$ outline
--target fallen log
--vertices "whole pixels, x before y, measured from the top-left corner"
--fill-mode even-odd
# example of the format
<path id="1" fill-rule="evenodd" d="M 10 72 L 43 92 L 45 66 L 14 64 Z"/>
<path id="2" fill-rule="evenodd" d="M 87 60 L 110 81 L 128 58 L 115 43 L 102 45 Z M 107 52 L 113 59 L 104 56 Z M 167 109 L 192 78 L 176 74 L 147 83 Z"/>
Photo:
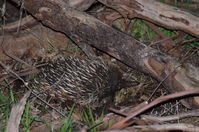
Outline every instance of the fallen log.
<path id="1" fill-rule="evenodd" d="M 172 92 L 182 91 L 190 89 L 194 89 L 199 88 L 199 68 L 187 63 L 181 64 L 176 59 L 162 53 L 161 53 L 155 49 L 151 48 L 140 42 L 136 40 L 132 37 L 124 33 L 112 28 L 91 16 L 83 12 L 77 11 L 68 7 L 65 3 L 60 0 L 28 0 L 24 2 L 24 8 L 35 17 L 39 20 L 45 25 L 55 30 L 63 33 L 73 40 L 76 44 L 85 44 L 85 43 L 103 51 L 116 58 L 131 67 L 137 69 L 154 77 L 160 81 L 164 80 L 164 85 L 166 85 L 169 91 Z M 190 99 L 186 101 L 189 103 L 183 103 L 188 107 L 199 106 L 199 98 L 194 98 L 194 100 Z M 18 0 L 14 0 L 12 1 L 19 2 Z"/>
<path id="2" fill-rule="evenodd" d="M 161 26 L 174 30 L 180 30 L 188 33 L 198 38 L 199 38 L 199 25 L 198 20 L 199 22 L 199 17 L 196 16 L 186 11 L 181 10 L 178 8 L 164 4 L 160 2 L 153 0 L 97 0 L 107 6 L 116 10 L 121 13 L 124 17 L 131 18 L 139 18 L 147 20 Z"/>

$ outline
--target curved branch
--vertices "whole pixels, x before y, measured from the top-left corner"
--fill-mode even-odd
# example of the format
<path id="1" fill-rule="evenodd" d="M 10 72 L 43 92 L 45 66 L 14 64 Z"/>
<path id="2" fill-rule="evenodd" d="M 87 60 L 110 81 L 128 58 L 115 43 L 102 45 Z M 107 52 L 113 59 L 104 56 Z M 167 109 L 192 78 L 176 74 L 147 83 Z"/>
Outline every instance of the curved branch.
<path id="1" fill-rule="evenodd" d="M 154 0 L 97 0 L 105 5 L 112 8 L 120 12 L 124 17 L 133 18 L 135 17 L 147 20 L 156 24 L 170 29 L 177 30 L 181 30 L 186 32 L 198 38 L 199 38 L 199 17 L 195 16 L 188 12 L 183 11 L 178 8 L 164 4 Z"/>

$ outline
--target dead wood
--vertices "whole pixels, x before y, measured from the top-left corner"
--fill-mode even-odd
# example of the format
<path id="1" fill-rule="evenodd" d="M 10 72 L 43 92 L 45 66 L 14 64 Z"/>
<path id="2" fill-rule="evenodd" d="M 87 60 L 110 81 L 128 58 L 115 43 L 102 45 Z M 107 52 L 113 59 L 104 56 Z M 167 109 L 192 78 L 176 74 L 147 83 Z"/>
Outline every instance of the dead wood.
<path id="1" fill-rule="evenodd" d="M 110 130 L 121 129 L 126 127 L 132 124 L 132 121 L 134 124 L 133 118 L 146 111 L 147 110 L 148 110 L 153 107 L 158 105 L 158 104 L 166 102 L 166 101 L 174 99 L 179 98 L 185 97 L 191 95 L 199 95 L 199 90 L 197 89 L 193 90 L 185 91 L 181 92 L 172 94 L 164 96 L 162 96 L 156 99 L 147 105 L 143 107 L 136 111 L 135 111 L 128 116 L 122 120 L 114 124 L 113 125 L 113 126 L 108 129 Z"/>
<path id="2" fill-rule="evenodd" d="M 97 0 L 105 5 L 112 8 L 120 12 L 124 17 L 131 18 L 139 18 L 147 20 L 161 26 L 174 30 L 180 30 L 188 33 L 191 34 L 196 37 L 199 38 L 199 18 L 185 11 L 183 11 L 178 8 L 164 4 L 154 0 Z"/>
<path id="3" fill-rule="evenodd" d="M 96 3 L 96 0 L 69 0 L 66 2 L 68 6 L 75 9 L 80 11 L 84 11 L 88 9 L 95 1 Z M 88 57 L 90 59 L 95 59 L 96 57 L 96 55 L 91 46 L 86 44 L 87 43 L 78 44 L 77 42 L 77 44 L 81 49 Z"/>
<path id="4" fill-rule="evenodd" d="M 171 121 L 177 120 L 185 118 L 194 117 L 199 117 L 199 110 L 197 109 L 195 110 L 184 113 L 181 113 L 176 115 L 168 116 L 163 116 L 165 117 L 160 116 L 144 115 L 141 116 L 142 119 L 146 122 L 148 122 L 157 123 L 155 124 L 160 123 Z"/>
<path id="5" fill-rule="evenodd" d="M 8 124 L 6 131 L 7 132 L 19 132 L 19 126 L 21 118 L 25 108 L 26 102 L 28 98 L 29 97 L 31 92 L 29 92 L 31 91 L 27 92 L 19 102 L 18 104 L 13 105 L 9 119 Z"/>
<path id="6" fill-rule="evenodd" d="M 168 131 L 179 131 L 194 132 L 199 131 L 199 127 L 197 126 L 191 125 L 193 124 L 178 123 L 173 123 L 175 124 L 170 124 L 154 125 L 150 125 L 136 126 L 132 127 L 135 128 L 142 132 L 153 132 Z"/>
<path id="7" fill-rule="evenodd" d="M 180 8 L 187 9 L 192 11 L 196 11 L 197 13 L 198 8 L 198 0 L 191 0 L 187 1 L 185 0 L 174 2 L 176 1 L 170 0 L 165 0 L 164 2 L 170 5 L 176 6 Z M 198 14 L 196 14 L 198 13 L 193 14 L 198 16 Z"/>
<path id="8" fill-rule="evenodd" d="M 161 53 L 153 48 L 148 47 L 144 44 L 136 40 L 132 37 L 124 33 L 114 29 L 91 16 L 85 13 L 77 11 L 68 7 L 65 3 L 59 0 L 29 0 L 24 3 L 25 10 L 27 10 L 45 25 L 53 29 L 61 32 L 65 34 L 72 39 L 75 43 L 80 44 L 88 44 L 99 49 L 120 60 L 126 64 L 134 68 L 151 75 L 160 81 L 164 79 L 164 84 L 168 87 L 170 92 L 182 91 L 191 89 L 195 89 L 199 87 L 199 68 L 195 67 L 188 63 L 181 65 L 176 59 Z M 188 103 L 184 104 L 191 107 L 193 104 L 198 105 L 199 101 L 196 97 L 194 102 L 190 101 L 188 105 Z M 18 2 L 17 0 L 13 1 Z"/>

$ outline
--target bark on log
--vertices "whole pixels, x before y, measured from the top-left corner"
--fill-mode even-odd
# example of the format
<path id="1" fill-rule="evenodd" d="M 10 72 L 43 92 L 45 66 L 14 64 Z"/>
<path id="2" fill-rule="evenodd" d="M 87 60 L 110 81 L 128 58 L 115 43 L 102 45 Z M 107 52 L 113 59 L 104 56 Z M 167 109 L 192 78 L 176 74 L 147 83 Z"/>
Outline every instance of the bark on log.
<path id="1" fill-rule="evenodd" d="M 178 8 L 164 4 L 154 0 L 97 0 L 107 6 L 112 8 L 120 12 L 124 17 L 133 18 L 135 17 L 147 20 L 161 26 L 166 27 L 169 29 L 178 30 L 184 31 L 198 38 L 199 38 L 199 17 L 194 16 L 190 13 L 183 11 Z"/>
<path id="2" fill-rule="evenodd" d="M 74 9 L 81 11 L 85 11 L 95 2 L 97 1 L 95 0 L 69 0 L 66 2 L 68 6 Z M 91 46 L 86 44 L 87 43 L 83 43 L 79 44 L 77 42 L 77 44 L 81 49 L 88 57 L 90 59 L 95 59 L 97 57 Z"/>
<path id="3" fill-rule="evenodd" d="M 65 34 L 69 37 L 75 42 L 79 44 L 86 43 L 108 53 L 128 65 L 132 67 L 140 70 L 146 73 L 151 75 L 157 79 L 161 81 L 166 77 L 168 77 L 164 82 L 171 92 L 182 91 L 182 90 L 198 88 L 199 86 L 199 68 L 193 66 L 189 64 L 184 64 L 177 68 L 180 64 L 176 59 L 169 56 L 163 54 L 156 50 L 151 48 L 136 40 L 132 37 L 115 29 L 114 29 L 91 16 L 85 13 L 77 11 L 68 7 L 65 3 L 60 0 L 26 0 L 24 4 L 25 9 L 27 10 L 38 19 L 41 20 L 43 24 Z M 199 98 L 193 98 L 196 100 L 189 100 L 189 105 L 186 106 L 199 106 Z M 171 76 L 168 75 L 175 70 Z"/>
<path id="4" fill-rule="evenodd" d="M 68 3 L 69 7 L 75 8 L 80 11 L 84 11 L 88 9 L 95 1 L 96 0 L 68 0 L 67 5 Z"/>

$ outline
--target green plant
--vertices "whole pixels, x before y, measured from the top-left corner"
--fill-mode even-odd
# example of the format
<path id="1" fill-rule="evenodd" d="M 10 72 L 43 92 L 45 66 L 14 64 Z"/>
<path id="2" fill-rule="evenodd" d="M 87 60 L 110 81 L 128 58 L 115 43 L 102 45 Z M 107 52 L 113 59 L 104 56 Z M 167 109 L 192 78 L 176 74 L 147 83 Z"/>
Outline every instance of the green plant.
<path id="1" fill-rule="evenodd" d="M 99 121 L 96 122 L 96 120 L 94 114 L 94 113 L 91 107 L 89 106 L 83 110 L 81 115 L 82 121 L 78 121 L 73 118 L 73 116 L 72 116 L 75 110 L 73 104 L 73 106 L 70 111 L 67 118 L 64 121 L 64 123 L 60 130 L 62 132 L 71 132 L 75 131 L 78 127 L 78 126 L 82 127 L 84 126 L 88 126 L 88 130 L 91 132 L 97 132 L 97 127 L 102 124 L 103 118 L 104 118 L 103 113 L 100 117 Z"/>
<path id="2" fill-rule="evenodd" d="M 65 48 L 66 53 L 67 52 L 70 52 L 74 54 L 75 55 L 80 55 L 82 53 L 81 49 L 76 46 L 72 41 L 69 41 L 69 42 Z"/>
<path id="3" fill-rule="evenodd" d="M 72 126 L 74 119 L 72 116 L 72 115 L 74 111 L 75 105 L 73 105 L 70 111 L 68 116 L 64 121 L 64 122 L 63 126 L 62 126 L 60 131 L 63 132 L 72 132 L 73 130 L 73 126 Z"/>
<path id="4" fill-rule="evenodd" d="M 199 41 L 197 39 L 190 35 L 187 35 L 185 39 L 189 42 L 183 44 L 182 47 L 183 48 L 187 48 L 191 49 L 198 48 L 199 46 Z M 188 41 L 192 40 L 191 41 L 191 42 Z"/>
<path id="5" fill-rule="evenodd" d="M 152 39 L 158 35 L 149 27 L 142 21 L 144 20 L 138 19 L 134 19 L 133 22 L 133 27 L 131 35 L 133 36 L 138 40 L 144 42 L 150 42 L 152 40 L 154 40 Z"/>
<path id="6" fill-rule="evenodd" d="M 21 125 L 23 125 L 25 129 L 26 132 L 29 132 L 32 124 L 34 120 L 35 121 L 41 121 L 41 120 L 37 118 L 32 116 L 30 112 L 31 110 L 30 106 L 30 102 L 28 101 L 26 104 L 25 110 L 21 121 Z"/>
<path id="7" fill-rule="evenodd" d="M 7 82 L 5 82 L 1 84 L 2 86 L 1 85 L 2 90 L 4 88 L 10 89 L 9 90 L 7 94 L 6 96 L 1 90 L 0 93 L 0 127 L 1 125 L 0 129 L 1 127 L 0 131 L 5 131 L 6 129 L 6 125 L 9 119 L 9 117 L 11 110 L 13 104 L 18 102 L 18 100 L 14 95 L 13 91 L 12 90 L 9 86 Z"/>
<path id="8" fill-rule="evenodd" d="M 92 109 L 89 105 L 88 107 L 83 113 L 83 117 L 82 115 L 83 119 L 84 124 L 85 124 L 89 127 L 89 131 L 93 132 L 97 132 L 97 127 L 102 124 L 102 122 L 104 117 L 102 113 L 98 122 L 96 122 L 96 121 L 93 110 Z"/>

